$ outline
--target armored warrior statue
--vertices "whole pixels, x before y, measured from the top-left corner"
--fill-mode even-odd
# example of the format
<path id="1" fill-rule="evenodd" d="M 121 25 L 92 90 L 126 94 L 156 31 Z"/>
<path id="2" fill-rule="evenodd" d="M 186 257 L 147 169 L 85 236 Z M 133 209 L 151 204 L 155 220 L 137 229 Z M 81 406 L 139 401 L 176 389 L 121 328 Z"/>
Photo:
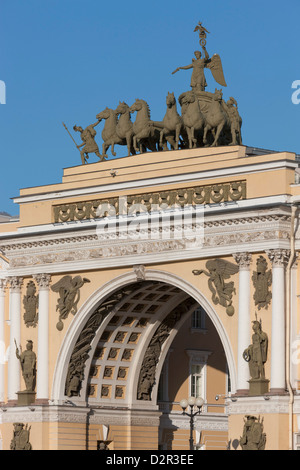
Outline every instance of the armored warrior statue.
<path id="1" fill-rule="evenodd" d="M 264 365 L 267 360 L 268 342 L 268 338 L 267 334 L 262 331 L 261 321 L 254 320 L 253 327 L 252 344 L 244 351 L 243 356 L 246 361 L 249 362 L 250 376 L 251 374 L 252 379 L 265 379 L 265 369 Z"/>
<path id="2" fill-rule="evenodd" d="M 101 156 L 97 143 L 95 141 L 95 134 L 96 136 L 95 126 L 99 124 L 100 120 L 95 123 L 90 125 L 84 129 L 80 126 L 73 126 L 74 131 L 80 132 L 83 143 L 81 145 L 77 145 L 78 150 L 83 147 L 80 152 L 81 156 L 82 164 L 86 163 L 86 159 L 89 153 L 95 153 L 100 159 L 102 162 L 105 158 Z"/>
<path id="3" fill-rule="evenodd" d="M 251 378 L 249 381 L 250 388 L 249 391 L 249 395 L 262 395 L 268 392 L 268 387 L 269 381 L 265 377 L 265 364 L 267 360 L 268 346 L 268 337 L 266 333 L 262 331 L 261 321 L 255 320 L 253 323 L 253 328 L 252 343 L 243 353 L 243 357 L 245 361 L 249 363 L 249 370 Z"/>
<path id="4" fill-rule="evenodd" d="M 19 349 L 16 344 L 16 357 L 19 359 L 21 367 L 23 377 L 26 386 L 26 390 L 32 392 L 35 390 L 36 374 L 36 355 L 33 351 L 33 343 L 31 340 L 27 340 L 26 350 L 20 354 Z"/>

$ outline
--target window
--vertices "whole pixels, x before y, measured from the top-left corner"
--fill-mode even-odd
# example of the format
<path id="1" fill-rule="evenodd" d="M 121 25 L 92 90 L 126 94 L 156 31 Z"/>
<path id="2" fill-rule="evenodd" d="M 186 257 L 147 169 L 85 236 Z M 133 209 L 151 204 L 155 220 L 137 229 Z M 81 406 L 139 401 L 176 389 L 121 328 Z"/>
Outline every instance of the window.
<path id="1" fill-rule="evenodd" d="M 195 330 L 201 331 L 205 330 L 206 326 L 206 321 L 205 323 L 206 317 L 206 313 L 204 309 L 200 306 L 193 312 L 192 317 L 192 323 L 191 325 L 192 331 Z"/>
<path id="2" fill-rule="evenodd" d="M 227 364 L 226 366 L 226 370 L 227 368 L 226 373 L 226 395 L 230 395 L 231 391 L 231 381 L 229 369 Z"/>
<path id="3" fill-rule="evenodd" d="M 204 395 L 204 386 L 203 388 L 204 382 L 203 378 L 204 380 L 203 374 L 204 376 L 204 364 L 192 364 L 191 367 L 191 396 L 196 397 L 194 398 L 203 397 Z"/>
<path id="4" fill-rule="evenodd" d="M 189 366 L 189 378 L 190 376 L 189 385 L 189 395 L 196 397 L 202 397 L 205 401 L 206 397 L 206 382 L 207 364 L 208 358 L 212 351 L 202 350 L 185 350 L 190 359 Z"/>

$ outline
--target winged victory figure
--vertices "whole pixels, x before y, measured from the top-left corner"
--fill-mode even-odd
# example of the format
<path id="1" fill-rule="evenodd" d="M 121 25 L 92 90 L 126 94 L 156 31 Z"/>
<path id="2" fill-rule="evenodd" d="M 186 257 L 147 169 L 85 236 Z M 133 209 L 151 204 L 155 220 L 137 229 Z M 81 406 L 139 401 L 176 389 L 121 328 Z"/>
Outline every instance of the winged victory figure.
<path id="1" fill-rule="evenodd" d="M 220 56 L 217 54 L 215 54 L 210 58 L 205 46 L 206 46 L 206 41 L 207 33 L 209 33 L 206 28 L 203 27 L 201 22 L 195 27 L 194 32 L 199 31 L 199 41 L 203 51 L 203 58 L 201 51 L 195 51 L 194 54 L 196 58 L 193 58 L 191 64 L 185 66 L 179 67 L 172 72 L 172 75 L 180 70 L 184 70 L 193 69 L 191 80 L 191 86 L 193 91 L 204 91 L 207 86 L 204 71 L 205 68 L 209 68 L 216 82 L 222 86 L 226 87 L 227 85 L 224 76 L 222 64 Z"/>

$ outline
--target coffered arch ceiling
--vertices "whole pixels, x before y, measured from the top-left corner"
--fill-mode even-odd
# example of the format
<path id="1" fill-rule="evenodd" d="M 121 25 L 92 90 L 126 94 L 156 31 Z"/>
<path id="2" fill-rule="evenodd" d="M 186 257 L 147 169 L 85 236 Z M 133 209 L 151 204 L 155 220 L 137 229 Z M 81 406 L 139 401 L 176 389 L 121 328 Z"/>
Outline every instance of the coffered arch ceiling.
<path id="1" fill-rule="evenodd" d="M 204 303 L 202 294 L 192 295 L 187 290 L 180 287 L 178 282 L 171 283 L 154 279 L 136 282 L 136 276 L 134 282 L 130 282 L 113 291 L 99 302 L 95 303 L 93 308 L 81 324 L 80 333 L 72 345 L 62 377 L 64 390 L 61 389 L 60 398 L 78 404 L 88 404 L 92 406 L 123 406 L 148 407 L 156 404 L 157 389 L 160 372 L 169 347 L 181 325 L 199 304 L 203 306 L 210 317 L 215 316 L 213 320 L 223 343 L 231 375 L 235 377 L 235 369 L 231 348 L 217 316 L 208 302 Z M 155 278 L 162 277 L 166 279 L 166 275 L 151 275 Z"/>

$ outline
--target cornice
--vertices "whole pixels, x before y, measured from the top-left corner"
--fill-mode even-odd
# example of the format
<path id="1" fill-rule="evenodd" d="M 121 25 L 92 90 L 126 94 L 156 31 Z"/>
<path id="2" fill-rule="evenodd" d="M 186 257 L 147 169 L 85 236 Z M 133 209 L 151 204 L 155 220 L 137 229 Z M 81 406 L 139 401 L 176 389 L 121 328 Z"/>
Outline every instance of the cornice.
<path id="1" fill-rule="evenodd" d="M 164 261 L 167 253 L 169 260 L 197 259 L 212 256 L 224 256 L 241 251 L 254 252 L 276 249 L 289 249 L 290 229 L 290 217 L 284 209 L 276 211 L 257 211 L 252 216 L 250 211 L 245 214 L 232 214 L 232 216 L 221 214 L 205 216 L 201 225 L 197 219 L 193 228 L 196 238 L 186 238 L 178 236 L 176 225 L 170 225 L 170 232 L 166 235 L 164 227 L 158 226 L 155 238 L 151 227 L 146 218 L 140 222 L 139 240 L 119 237 L 120 233 L 115 231 L 97 232 L 95 225 L 79 233 L 62 234 L 33 236 L 24 238 L 21 243 L 18 239 L 11 239 L 8 243 L 0 245 L 0 249 L 9 260 L 9 267 L 7 271 L 9 275 L 20 275 L 59 272 L 67 266 L 70 271 L 83 269 L 97 269 L 104 267 L 144 264 Z"/>

